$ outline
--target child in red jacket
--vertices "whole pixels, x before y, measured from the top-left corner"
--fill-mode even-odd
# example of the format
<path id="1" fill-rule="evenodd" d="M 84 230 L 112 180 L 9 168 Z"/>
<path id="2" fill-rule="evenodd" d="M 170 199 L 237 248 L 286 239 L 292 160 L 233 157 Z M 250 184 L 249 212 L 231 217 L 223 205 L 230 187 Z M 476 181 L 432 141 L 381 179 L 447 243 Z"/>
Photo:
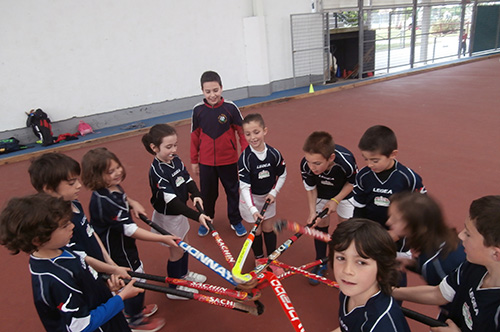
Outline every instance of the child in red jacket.
<path id="1" fill-rule="evenodd" d="M 208 71 L 201 75 L 201 87 L 205 97 L 204 101 L 194 106 L 192 114 L 191 143 L 191 160 L 193 174 L 200 175 L 200 188 L 206 214 L 213 220 L 215 213 L 215 205 L 218 195 L 219 179 L 222 184 L 226 193 L 228 218 L 232 229 L 235 230 L 237 236 L 244 236 L 247 232 L 245 228 L 241 223 L 242 219 L 239 212 L 239 185 L 237 164 L 238 160 L 238 141 L 235 134 L 238 134 L 241 150 L 245 149 L 248 144 L 244 137 L 242 129 L 242 116 L 239 109 L 233 102 L 225 101 L 221 95 L 223 90 L 220 76 L 216 72 Z M 201 225 L 198 232 L 198 236 L 204 236 L 208 234 L 208 229 Z"/>

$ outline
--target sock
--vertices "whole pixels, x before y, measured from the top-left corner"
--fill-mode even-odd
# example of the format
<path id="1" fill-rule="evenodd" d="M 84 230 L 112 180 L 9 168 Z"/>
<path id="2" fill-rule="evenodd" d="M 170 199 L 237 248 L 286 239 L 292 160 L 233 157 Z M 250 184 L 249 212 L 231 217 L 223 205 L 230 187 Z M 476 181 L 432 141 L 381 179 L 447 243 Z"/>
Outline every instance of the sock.
<path id="1" fill-rule="evenodd" d="M 277 240 L 277 234 L 272 231 L 270 232 L 263 232 L 267 255 L 269 255 L 274 251 L 276 250 Z"/>
<path id="2" fill-rule="evenodd" d="M 188 273 L 188 268 L 189 256 L 188 252 L 184 252 L 183 256 L 180 260 L 182 261 L 181 268 L 181 273 L 182 271 L 181 277 L 183 277 L 187 275 Z"/>
<path id="3" fill-rule="evenodd" d="M 167 275 L 172 278 L 181 278 L 182 276 L 182 262 L 183 258 L 180 259 L 176 261 L 171 261 L 169 260 L 167 264 Z M 169 287 L 172 288 L 176 288 L 176 284 L 170 284 Z"/>
<path id="4" fill-rule="evenodd" d="M 252 244 L 252 249 L 254 253 L 255 258 L 258 258 L 263 257 L 263 237 L 261 233 L 260 235 L 256 235 Z"/>
<path id="5" fill-rule="evenodd" d="M 315 238 L 314 242 L 316 253 L 316 260 L 326 257 L 327 253 L 327 243 L 323 242 L 324 241 L 316 240 Z M 323 232 L 328 234 L 328 226 L 324 227 L 316 227 L 316 229 Z"/>

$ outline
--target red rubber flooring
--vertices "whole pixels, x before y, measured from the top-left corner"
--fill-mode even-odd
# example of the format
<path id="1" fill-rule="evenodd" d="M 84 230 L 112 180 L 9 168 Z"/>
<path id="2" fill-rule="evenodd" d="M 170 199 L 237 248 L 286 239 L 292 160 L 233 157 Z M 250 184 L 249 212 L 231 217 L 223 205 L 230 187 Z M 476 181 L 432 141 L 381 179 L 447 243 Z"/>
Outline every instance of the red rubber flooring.
<path id="1" fill-rule="evenodd" d="M 470 201 L 483 195 L 499 193 L 500 157 L 497 152 L 500 141 L 500 113 L 498 109 L 498 92 L 500 88 L 500 57 L 490 57 L 482 60 L 388 80 L 349 89 L 344 87 L 338 91 L 313 95 L 243 111 L 243 115 L 250 112 L 261 112 L 269 128 L 267 143 L 278 148 L 285 157 L 288 167 L 288 178 L 278 198 L 278 215 L 302 223 L 308 215 L 305 192 L 300 179 L 299 162 L 302 157 L 301 147 L 306 136 L 314 130 L 330 131 L 337 143 L 353 150 L 360 168 L 365 166 L 357 148 L 358 141 L 365 129 L 374 124 L 388 125 L 396 132 L 399 142 L 399 160 L 421 174 L 429 192 L 441 202 L 449 223 L 460 230 L 466 217 Z M 145 300 L 159 304 L 157 316 L 166 318 L 168 324 L 160 331 L 294 331 L 270 288 L 265 288 L 261 300 L 265 306 L 264 314 L 256 317 L 194 301 L 173 301 L 158 293 L 148 292 Z M 5 248 L 0 248 L 1 274 L 0 331 L 43 331 L 32 301 L 31 287 L 26 255 L 11 256 Z M 297 275 L 284 280 L 283 284 L 289 295 L 306 331 L 330 331 L 337 327 L 338 291 L 323 285 L 312 288 L 304 277 Z M 128 175 L 124 187 L 129 196 L 139 201 L 151 212 L 147 174 L 152 157 L 142 148 L 140 135 L 93 145 L 89 144 L 66 153 L 78 160 L 92 147 L 105 146 L 117 154 L 126 168 Z M 33 193 L 27 173 L 28 160 L 0 166 L 0 203 L 3 207 L 8 198 Z M 164 275 L 168 249 L 155 243 L 139 243 L 140 255 L 148 273 Z M 225 217 L 225 198 L 223 192 L 218 202 L 215 226 L 236 257 L 245 239 L 235 237 Z M 282 255 L 281 260 L 287 264 L 298 265 L 309 262 L 314 258 L 312 239 L 304 237 Z M 224 260 L 211 236 L 200 238 L 196 235 L 197 226 L 193 221 L 190 237 L 191 244 L 224 265 Z M 189 124 L 178 125 L 179 145 L 178 152 L 189 168 Z M 190 269 L 206 274 L 210 283 L 230 287 L 228 283 L 197 261 L 191 258 Z M 406 303 L 408 307 L 432 316 L 438 311 L 434 308 Z M 427 327 L 409 320 L 412 331 L 428 331 Z M 88 205 L 89 191 L 81 190 L 80 199 L 84 206 Z M 288 232 L 279 235 L 278 242 L 282 242 L 292 234 Z M 409 284 L 422 283 L 414 274 L 410 279 Z"/>

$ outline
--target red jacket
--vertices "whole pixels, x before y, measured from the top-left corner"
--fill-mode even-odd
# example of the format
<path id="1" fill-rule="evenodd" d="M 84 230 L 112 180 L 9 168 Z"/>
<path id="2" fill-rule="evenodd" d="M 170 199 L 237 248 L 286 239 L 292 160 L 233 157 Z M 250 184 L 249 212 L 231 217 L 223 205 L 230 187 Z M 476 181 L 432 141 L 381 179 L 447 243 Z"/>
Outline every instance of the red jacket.
<path id="1" fill-rule="evenodd" d="M 192 113 L 191 142 L 191 163 L 212 166 L 219 166 L 237 163 L 238 159 L 238 145 L 236 137 L 236 133 L 238 133 L 241 149 L 244 150 L 248 145 L 243 133 L 242 126 L 242 116 L 240 111 L 236 105 L 232 102 L 226 101 L 222 98 L 218 104 L 213 106 L 209 104 L 205 100 L 195 106 Z"/>

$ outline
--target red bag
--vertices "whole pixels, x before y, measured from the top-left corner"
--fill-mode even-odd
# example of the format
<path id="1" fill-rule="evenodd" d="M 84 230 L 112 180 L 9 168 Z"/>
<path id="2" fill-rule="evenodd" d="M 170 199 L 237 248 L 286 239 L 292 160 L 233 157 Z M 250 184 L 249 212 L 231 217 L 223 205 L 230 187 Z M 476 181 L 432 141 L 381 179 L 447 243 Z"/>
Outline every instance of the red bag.
<path id="1" fill-rule="evenodd" d="M 78 127 L 78 129 L 79 133 L 83 136 L 90 133 L 93 133 L 93 130 L 91 126 L 87 123 L 82 120 L 80 120 Z"/>

